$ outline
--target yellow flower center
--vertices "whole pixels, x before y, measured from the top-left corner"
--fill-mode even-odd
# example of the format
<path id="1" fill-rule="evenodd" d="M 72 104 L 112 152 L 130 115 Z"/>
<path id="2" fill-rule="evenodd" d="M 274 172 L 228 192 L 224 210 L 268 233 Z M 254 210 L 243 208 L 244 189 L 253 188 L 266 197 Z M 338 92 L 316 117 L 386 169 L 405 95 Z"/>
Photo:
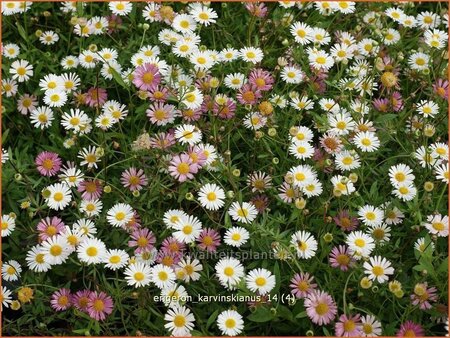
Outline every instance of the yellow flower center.
<path id="1" fill-rule="evenodd" d="M 93 247 L 89 247 L 88 249 L 87 247 L 86 254 L 91 257 L 97 256 L 98 252 L 97 248 Z"/>
<path id="2" fill-rule="evenodd" d="M 327 304 L 325 303 L 319 303 L 315 308 L 316 313 L 320 316 L 322 316 L 324 315 L 328 312 L 329 308 Z"/>
<path id="3" fill-rule="evenodd" d="M 142 272 L 136 272 L 134 275 L 134 279 L 139 282 L 143 280 L 144 280 L 145 276 Z"/>
<path id="4" fill-rule="evenodd" d="M 55 201 L 58 202 L 62 201 L 64 197 L 63 193 L 59 192 L 55 193 L 53 198 L 54 198 Z"/>
<path id="5" fill-rule="evenodd" d="M 234 269 L 231 267 L 226 267 L 224 270 L 224 274 L 229 277 L 233 276 L 234 274 Z"/>

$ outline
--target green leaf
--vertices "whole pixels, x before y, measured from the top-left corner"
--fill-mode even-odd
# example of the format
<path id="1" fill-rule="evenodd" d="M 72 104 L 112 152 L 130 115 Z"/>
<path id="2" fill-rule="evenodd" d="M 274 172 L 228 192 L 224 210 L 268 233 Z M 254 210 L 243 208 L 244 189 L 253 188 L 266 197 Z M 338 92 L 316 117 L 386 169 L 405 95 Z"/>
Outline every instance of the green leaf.
<path id="1" fill-rule="evenodd" d="M 210 327 L 217 317 L 219 312 L 219 309 L 217 309 L 217 310 L 213 312 L 213 313 L 209 318 L 207 322 L 206 327 L 208 329 Z"/>
<path id="2" fill-rule="evenodd" d="M 111 68 L 111 70 L 114 80 L 125 89 L 128 90 L 129 88 L 122 78 L 121 76 L 115 69 Z"/>
<path id="3" fill-rule="evenodd" d="M 18 23 L 17 22 L 17 26 L 19 34 L 27 43 L 28 41 L 28 36 L 25 31 L 23 27 Z"/>
<path id="4" fill-rule="evenodd" d="M 305 311 L 303 311 L 301 312 L 294 317 L 297 319 L 303 318 L 307 317 L 307 312 Z"/>
<path id="5" fill-rule="evenodd" d="M 266 322 L 271 320 L 274 319 L 275 316 L 274 315 L 269 308 L 263 307 L 259 307 L 255 312 L 251 314 L 247 317 L 250 321 L 262 323 L 260 322 Z"/>

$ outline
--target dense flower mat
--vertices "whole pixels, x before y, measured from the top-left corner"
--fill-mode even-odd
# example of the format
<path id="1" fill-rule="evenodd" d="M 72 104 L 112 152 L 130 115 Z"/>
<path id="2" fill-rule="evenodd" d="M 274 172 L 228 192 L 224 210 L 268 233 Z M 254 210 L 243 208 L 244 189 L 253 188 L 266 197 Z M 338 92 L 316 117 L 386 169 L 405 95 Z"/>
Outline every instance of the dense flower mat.
<path id="1" fill-rule="evenodd" d="M 447 333 L 448 230 L 447 193 L 448 181 L 448 16 L 446 3 L 389 3 L 319 2 L 225 3 L 65 2 L 41 3 L 2 1 L 2 279 L 3 335 L 294 335 L 379 336 L 443 335 Z"/>

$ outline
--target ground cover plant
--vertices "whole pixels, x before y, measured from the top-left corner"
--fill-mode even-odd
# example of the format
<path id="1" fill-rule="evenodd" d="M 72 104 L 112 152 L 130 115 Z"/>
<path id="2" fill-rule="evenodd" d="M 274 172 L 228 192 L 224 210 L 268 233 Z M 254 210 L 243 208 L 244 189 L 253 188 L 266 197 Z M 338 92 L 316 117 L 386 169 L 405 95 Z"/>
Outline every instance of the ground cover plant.
<path id="1" fill-rule="evenodd" d="M 189 335 L 442 336 L 448 333 L 448 75 L 448 3 L 330 2 L 213 3 L 91 2 L 2 2 L 2 299 L 3 335 Z"/>

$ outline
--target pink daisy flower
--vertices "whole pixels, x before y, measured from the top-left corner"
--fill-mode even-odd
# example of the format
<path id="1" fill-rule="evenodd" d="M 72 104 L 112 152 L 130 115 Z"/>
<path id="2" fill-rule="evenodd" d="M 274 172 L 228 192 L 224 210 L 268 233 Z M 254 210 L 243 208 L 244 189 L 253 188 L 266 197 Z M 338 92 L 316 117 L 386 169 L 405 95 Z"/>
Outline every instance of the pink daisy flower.
<path id="1" fill-rule="evenodd" d="M 114 14 L 111 15 L 106 17 L 106 18 L 108 21 L 108 31 L 107 29 L 108 34 L 111 34 L 115 32 L 122 23 L 123 20 L 118 15 Z"/>
<path id="2" fill-rule="evenodd" d="M 256 69 L 253 69 L 249 75 L 249 83 L 253 86 L 258 90 L 263 91 L 267 91 L 273 88 L 274 79 L 270 72 L 264 70 L 259 68 Z"/>
<path id="3" fill-rule="evenodd" d="M 414 336 L 418 337 L 422 337 L 426 334 L 425 333 L 424 329 L 420 325 L 408 320 L 400 326 L 399 330 L 396 335 L 396 336 L 401 337 L 410 337 Z"/>
<path id="4" fill-rule="evenodd" d="M 248 104 L 253 105 L 257 103 L 258 101 L 262 96 L 261 92 L 255 87 L 248 83 L 247 83 L 240 88 L 236 96 L 237 100 L 242 104 Z"/>
<path id="5" fill-rule="evenodd" d="M 174 135 L 174 132 L 168 131 L 170 132 L 156 134 L 155 136 L 150 138 L 149 143 L 150 141 L 150 146 L 153 148 L 164 150 L 169 148 L 175 144 L 176 142 Z"/>
<path id="6" fill-rule="evenodd" d="M 346 271 L 355 264 L 355 260 L 353 256 L 347 246 L 343 245 L 339 245 L 338 247 L 334 247 L 331 252 L 329 257 L 330 265 L 334 268 L 338 268 L 343 271 Z"/>
<path id="7" fill-rule="evenodd" d="M 121 176 L 121 182 L 124 187 L 130 189 L 128 190 L 132 191 L 140 190 L 149 183 L 142 169 L 137 170 L 136 168 L 132 167 L 123 172 Z"/>
<path id="8" fill-rule="evenodd" d="M 57 311 L 61 311 L 66 310 L 71 307 L 72 303 L 72 296 L 69 289 L 63 288 L 62 288 L 52 294 L 50 303 L 52 308 Z"/>
<path id="9" fill-rule="evenodd" d="M 214 102 L 215 102 L 210 95 L 205 95 L 202 103 L 200 107 L 202 113 L 206 113 L 213 110 L 214 106 Z"/>
<path id="10" fill-rule="evenodd" d="M 185 249 L 185 243 L 178 241 L 175 237 L 171 236 L 164 239 L 161 245 L 161 250 L 166 250 L 175 253 L 182 253 Z"/>
<path id="11" fill-rule="evenodd" d="M 349 232 L 354 230 L 358 227 L 359 223 L 358 219 L 355 217 L 351 216 L 348 210 L 342 210 L 334 217 L 333 218 L 334 222 L 344 231 L 345 231 Z"/>
<path id="12" fill-rule="evenodd" d="M 223 119 L 230 119 L 234 117 L 235 115 L 236 108 L 236 104 L 231 98 L 227 98 L 225 104 L 221 105 L 214 101 L 213 110 L 214 114 L 218 116 Z"/>
<path id="13" fill-rule="evenodd" d="M 216 230 L 209 228 L 207 228 L 202 230 L 202 231 L 197 239 L 197 241 L 199 249 L 209 252 L 214 252 L 216 251 L 218 246 L 220 246 L 221 242 L 221 238 L 219 234 Z"/>
<path id="14" fill-rule="evenodd" d="M 112 313 L 113 307 L 113 302 L 112 298 L 103 292 L 97 292 L 95 291 L 90 294 L 88 303 L 87 307 L 87 311 L 90 317 L 96 320 L 105 320 L 106 316 Z"/>
<path id="15" fill-rule="evenodd" d="M 138 254 L 146 252 L 150 252 L 153 248 L 156 241 L 156 239 L 153 233 L 153 232 L 146 228 L 141 228 L 143 229 L 138 229 L 134 231 L 131 235 L 132 240 L 129 241 L 128 244 L 129 247 L 138 247 L 135 249 L 135 253 Z"/>
<path id="16" fill-rule="evenodd" d="M 315 278 L 308 273 L 302 273 L 298 274 L 297 272 L 291 280 L 290 283 L 291 292 L 296 298 L 301 299 L 307 297 L 317 286 L 317 284 L 313 283 L 314 279 Z"/>
<path id="17" fill-rule="evenodd" d="M 156 65 L 148 63 L 144 63 L 146 64 L 137 67 L 133 74 L 133 79 L 132 81 L 135 86 L 142 90 L 148 90 L 148 91 L 152 90 L 159 85 L 161 78 L 158 67 Z"/>
<path id="18" fill-rule="evenodd" d="M 122 228 L 130 233 L 131 233 L 140 228 L 141 228 L 141 220 L 139 215 L 134 209 L 134 213 L 133 216 L 129 222 L 122 227 Z"/>
<path id="19" fill-rule="evenodd" d="M 362 327 L 359 313 L 354 316 L 348 316 L 344 314 L 339 317 L 339 321 L 335 325 L 335 332 L 336 336 L 355 337 L 362 336 Z"/>
<path id="20" fill-rule="evenodd" d="M 434 93 L 438 95 L 438 96 L 447 100 L 448 100 L 448 95 L 449 83 L 447 80 L 441 79 L 437 79 L 435 83 L 432 85 Z"/>
<path id="21" fill-rule="evenodd" d="M 390 104 L 392 108 L 395 112 L 397 112 L 403 109 L 403 99 L 400 92 L 396 91 L 394 91 L 391 96 L 390 99 Z"/>
<path id="22" fill-rule="evenodd" d="M 78 291 L 73 295 L 72 300 L 73 306 L 79 310 L 87 313 L 87 307 L 89 302 L 89 298 L 91 294 L 91 291 L 86 289 L 87 290 L 82 290 Z"/>
<path id="23" fill-rule="evenodd" d="M 57 174 L 61 168 L 62 161 L 58 154 L 51 152 L 43 151 L 36 157 L 35 162 L 37 169 L 42 176 L 52 176 Z"/>
<path id="24" fill-rule="evenodd" d="M 198 165 L 194 163 L 188 154 L 182 153 L 183 154 L 173 156 L 169 166 L 169 173 L 176 179 L 180 182 L 183 182 L 189 179 L 193 179 L 195 174 L 198 172 Z"/>
<path id="25" fill-rule="evenodd" d="M 163 126 L 169 123 L 173 123 L 176 116 L 176 111 L 175 106 L 161 102 L 156 102 L 147 109 L 146 113 L 152 123 L 159 126 Z"/>
<path id="26" fill-rule="evenodd" d="M 279 193 L 278 195 L 281 200 L 286 203 L 292 203 L 296 197 L 297 198 L 300 194 L 300 192 L 297 188 L 286 182 L 283 182 L 281 186 L 278 189 Z"/>
<path id="27" fill-rule="evenodd" d="M 157 86 L 156 85 L 149 93 L 149 98 L 151 101 L 162 102 L 166 102 L 167 99 L 169 95 L 169 89 L 165 87 Z"/>
<path id="28" fill-rule="evenodd" d="M 269 198 L 267 197 L 268 196 L 263 194 L 259 194 L 254 196 L 250 199 L 250 202 L 254 205 L 258 212 L 258 213 L 263 214 L 268 207 L 269 205 Z"/>
<path id="29" fill-rule="evenodd" d="M 428 282 L 415 284 L 414 293 L 411 295 L 412 305 L 419 305 L 420 310 L 426 310 L 432 308 L 431 302 L 436 302 L 438 298 L 437 293 L 436 295 L 437 289 L 434 287 L 428 287 Z"/>
<path id="30" fill-rule="evenodd" d="M 36 107 L 38 102 L 36 96 L 27 94 L 24 94 L 18 99 L 17 106 L 18 111 L 23 115 L 27 115 L 29 112 L 33 111 Z"/>
<path id="31" fill-rule="evenodd" d="M 338 153 L 342 150 L 343 146 L 342 142 L 339 137 L 331 133 L 328 133 L 323 135 L 320 139 L 320 144 L 323 149 L 328 153 L 330 154 L 334 154 Z"/>
<path id="32" fill-rule="evenodd" d="M 199 109 L 184 109 L 180 111 L 180 114 L 184 121 L 188 122 L 192 122 L 197 121 L 201 118 L 202 114 L 203 114 L 201 108 L 197 108 Z"/>
<path id="33" fill-rule="evenodd" d="M 47 217 L 39 222 L 37 226 L 37 229 L 39 233 L 39 237 L 40 241 L 44 241 L 51 237 L 61 233 L 65 230 L 65 225 L 61 219 L 55 216 L 51 218 Z"/>
<path id="34" fill-rule="evenodd" d="M 82 193 L 82 199 L 89 201 L 95 200 L 100 198 L 103 192 L 102 186 L 100 181 L 98 180 L 84 180 L 78 185 L 77 190 L 78 192 Z"/>
<path id="35" fill-rule="evenodd" d="M 199 146 L 195 145 L 196 146 L 189 146 L 188 149 L 187 153 L 188 155 L 191 159 L 193 163 L 197 165 L 197 169 L 200 169 L 205 165 L 207 158 L 204 152 Z"/>
<path id="36" fill-rule="evenodd" d="M 326 325 L 333 321 L 335 317 L 337 312 L 337 308 L 335 303 L 332 298 L 329 294 L 323 291 L 313 290 L 315 291 L 310 292 L 305 299 L 304 304 L 308 316 L 312 321 L 312 322 L 321 326 Z"/>
<path id="37" fill-rule="evenodd" d="M 384 98 L 377 98 L 379 99 L 374 99 L 373 104 L 375 109 L 380 112 L 384 112 L 384 113 L 389 111 L 390 103 L 388 99 Z"/>
<path id="38" fill-rule="evenodd" d="M 85 104 L 89 105 L 91 107 L 100 107 L 104 105 L 104 104 L 107 100 L 107 93 L 106 89 L 93 87 L 88 90 L 88 91 L 85 96 Z"/>
<path id="39" fill-rule="evenodd" d="M 256 17 L 261 18 L 265 17 L 267 14 L 268 10 L 267 6 L 263 3 L 255 2 L 246 2 L 245 4 L 245 8 L 248 10 L 250 14 Z"/>
<path id="40" fill-rule="evenodd" d="M 183 256 L 181 252 L 173 252 L 165 248 L 161 248 L 158 252 L 156 256 L 156 262 L 164 265 L 170 267 L 172 267 L 180 262 Z"/>

